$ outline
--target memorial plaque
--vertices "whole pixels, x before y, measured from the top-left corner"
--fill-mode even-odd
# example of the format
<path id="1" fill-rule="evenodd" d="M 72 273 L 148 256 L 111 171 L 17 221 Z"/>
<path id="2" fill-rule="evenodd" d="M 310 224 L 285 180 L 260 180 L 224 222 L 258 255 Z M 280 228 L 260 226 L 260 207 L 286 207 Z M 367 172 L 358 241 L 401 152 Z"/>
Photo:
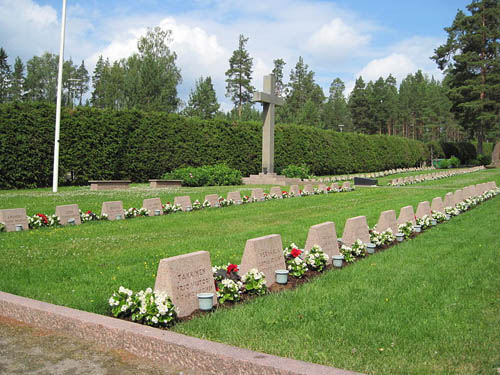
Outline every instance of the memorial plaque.
<path id="1" fill-rule="evenodd" d="M 462 192 L 461 188 L 460 190 L 459 188 L 458 191 L 457 189 L 453 195 L 453 198 L 455 205 L 463 201 Z"/>
<path id="2" fill-rule="evenodd" d="M 378 181 L 376 179 L 366 178 L 355 177 L 354 180 L 354 185 L 367 186 L 377 186 Z"/>
<path id="3" fill-rule="evenodd" d="M 331 189 L 337 191 L 341 190 L 340 189 L 338 183 L 334 182 L 336 183 L 332 183 L 330 186 Z"/>
<path id="4" fill-rule="evenodd" d="M 75 225 L 81 225 L 81 220 L 78 205 L 76 204 L 72 204 L 70 205 L 66 205 L 56 206 L 55 214 L 59 217 L 60 223 L 62 225 L 68 225 L 66 224 Z"/>
<path id="5" fill-rule="evenodd" d="M 276 195 L 280 198 L 282 198 L 282 192 L 281 187 L 277 186 L 273 187 L 272 187 L 270 191 L 270 195 Z"/>
<path id="6" fill-rule="evenodd" d="M 285 262 L 282 243 L 280 235 L 275 234 L 248 240 L 247 240 L 241 263 L 239 274 L 242 276 L 251 269 L 255 268 L 259 271 L 264 273 L 268 287 L 275 283 L 275 270 L 287 270 Z"/>
<path id="7" fill-rule="evenodd" d="M 264 195 L 263 189 L 261 188 L 256 188 L 252 190 L 251 195 L 251 199 L 257 201 L 261 201 L 265 200 Z"/>
<path id="8" fill-rule="evenodd" d="M 208 201 L 210 204 L 212 209 L 213 208 L 217 208 L 220 206 L 219 201 L 219 196 L 216 194 L 205 195 L 205 201 Z"/>
<path id="9" fill-rule="evenodd" d="M 171 298 L 179 317 L 189 316 L 194 311 L 198 309 L 199 305 L 197 295 L 199 293 L 214 293 L 213 304 L 217 305 L 217 297 L 209 252 L 205 251 L 199 251 L 191 253 L 163 259 L 159 263 L 154 290 L 166 292 Z"/>
<path id="10" fill-rule="evenodd" d="M 430 205 L 428 201 L 423 201 L 418 204 L 416 214 L 416 218 L 419 219 L 426 215 L 429 217 L 432 215 Z"/>
<path id="11" fill-rule="evenodd" d="M 192 204 L 189 196 L 181 196 L 179 197 L 175 197 L 174 200 L 174 204 L 176 205 L 180 205 L 180 206 L 182 209 L 182 211 L 188 212 L 192 210 Z"/>
<path id="12" fill-rule="evenodd" d="M 235 191 L 233 192 L 229 192 L 227 198 L 227 200 L 233 200 L 235 204 L 239 205 L 240 203 L 241 205 L 242 201 L 241 196 L 239 191 Z"/>
<path id="13" fill-rule="evenodd" d="M 334 222 L 326 222 L 324 223 L 318 224 L 310 227 L 306 243 L 304 250 L 309 250 L 316 245 L 320 246 L 324 253 L 328 255 L 331 261 L 333 255 L 338 255 L 340 254 L 338 246 L 337 237 L 335 226 Z"/>
<path id="14" fill-rule="evenodd" d="M 108 220 L 114 221 L 115 220 L 120 220 L 124 219 L 124 214 L 123 205 L 121 201 L 111 201 L 107 202 L 103 202 L 102 206 L 101 215 L 105 213 L 108 217 Z"/>
<path id="15" fill-rule="evenodd" d="M 436 212 L 445 213 L 443 201 L 441 197 L 437 197 L 433 199 L 431 205 L 431 210 Z"/>
<path id="16" fill-rule="evenodd" d="M 300 196 L 300 190 L 298 185 L 291 185 L 290 188 L 289 192 L 294 194 L 295 197 Z"/>
<path id="17" fill-rule="evenodd" d="M 319 184 L 318 186 L 318 190 L 325 193 L 328 192 L 327 186 L 324 184 Z"/>
<path id="18" fill-rule="evenodd" d="M 0 210 L 0 222 L 5 223 L 5 231 L 10 232 L 24 230 L 28 230 L 29 228 L 26 212 L 26 208 L 19 208 L 15 209 L 6 209 Z"/>
<path id="19" fill-rule="evenodd" d="M 414 210 L 412 206 L 406 206 L 402 208 L 401 208 L 397 223 L 399 224 L 397 225 L 405 224 L 408 222 L 412 222 L 414 226 L 416 223 L 415 217 Z"/>
<path id="20" fill-rule="evenodd" d="M 380 215 L 378 222 L 376 225 L 376 230 L 380 233 L 384 232 L 385 231 L 389 228 L 391 229 L 394 235 L 399 232 L 397 223 L 396 212 L 393 210 L 386 210 L 388 211 L 383 211 Z"/>
<path id="21" fill-rule="evenodd" d="M 149 199 L 145 199 L 144 198 L 142 207 L 148 210 L 149 210 L 149 216 L 159 216 L 163 215 L 163 209 L 162 205 L 161 200 L 160 198 L 151 198 Z"/>
<path id="22" fill-rule="evenodd" d="M 365 216 L 360 216 L 356 217 L 347 219 L 344 229 L 342 240 L 346 246 L 351 247 L 354 242 L 359 239 L 364 243 L 370 243 L 369 227 Z"/>

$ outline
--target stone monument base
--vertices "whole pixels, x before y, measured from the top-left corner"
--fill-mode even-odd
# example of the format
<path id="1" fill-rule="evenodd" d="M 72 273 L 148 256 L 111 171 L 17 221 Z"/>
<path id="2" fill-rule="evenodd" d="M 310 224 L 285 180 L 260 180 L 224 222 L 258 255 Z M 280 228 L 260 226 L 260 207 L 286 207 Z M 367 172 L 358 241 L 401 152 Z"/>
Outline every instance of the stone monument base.
<path id="1" fill-rule="evenodd" d="M 258 175 L 250 175 L 250 177 L 246 177 L 242 179 L 244 185 L 275 185 L 284 186 L 296 184 L 302 184 L 305 182 L 309 182 L 309 180 L 304 181 L 299 178 L 288 178 L 284 176 L 279 175 L 275 173 L 269 173 L 265 174 L 260 172 Z"/>

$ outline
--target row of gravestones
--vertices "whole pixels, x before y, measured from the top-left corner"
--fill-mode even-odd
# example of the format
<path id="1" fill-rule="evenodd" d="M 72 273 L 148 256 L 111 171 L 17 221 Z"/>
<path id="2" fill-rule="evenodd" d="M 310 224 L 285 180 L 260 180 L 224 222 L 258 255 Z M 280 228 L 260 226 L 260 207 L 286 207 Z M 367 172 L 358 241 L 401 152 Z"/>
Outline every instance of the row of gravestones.
<path id="1" fill-rule="evenodd" d="M 189 315 L 198 308 L 197 293 L 214 293 L 213 304 L 217 305 L 217 300 L 209 251 L 199 251 L 178 256 L 162 259 L 159 264 L 154 290 L 167 292 L 176 307 L 179 317 L 184 317 Z M 420 218 L 426 215 L 431 216 L 431 210 L 444 213 L 444 207 L 453 206 L 469 197 L 478 196 L 489 190 L 495 190 L 497 185 L 493 182 L 466 187 L 453 193 L 446 194 L 444 202 L 441 197 L 437 197 L 432 200 L 432 205 L 427 201 L 419 203 L 415 214 L 412 205 L 401 208 L 399 216 L 396 220 L 396 212 L 392 210 L 382 212 L 376 226 L 377 231 L 383 232 L 390 228 L 394 233 L 398 233 L 398 225 L 410 222 L 416 224 L 416 218 Z M 240 265 L 240 271 L 242 275 L 252 269 L 256 269 L 265 274 L 268 288 L 275 283 L 275 271 L 286 269 L 281 236 L 276 234 L 247 240 Z M 335 222 L 324 222 L 310 227 L 304 250 L 308 250 L 318 244 L 329 257 L 340 254 L 335 226 Z M 370 243 L 369 229 L 365 215 L 347 219 L 343 232 L 342 243 L 350 247 L 358 238 L 365 243 Z"/>
<path id="2" fill-rule="evenodd" d="M 327 182 L 342 181 L 351 180 L 356 177 L 367 178 L 377 178 L 395 174 L 411 172 L 420 171 L 424 171 L 433 170 L 433 167 L 422 167 L 420 168 L 401 168 L 388 170 L 377 172 L 362 174 L 347 175 L 333 176 L 319 179 L 320 182 Z"/>
<path id="3" fill-rule="evenodd" d="M 439 179 L 450 177 L 462 174 L 470 173 L 479 171 L 485 169 L 484 165 L 483 166 L 475 167 L 461 170 L 453 171 L 449 171 L 429 174 L 413 176 L 408 176 L 401 178 L 393 179 L 390 183 L 391 186 L 403 186 L 409 184 L 419 183 L 421 182 Z"/>
<path id="4" fill-rule="evenodd" d="M 27 230 L 29 227 L 25 208 L 0 210 L 0 223 L 4 223 L 6 232 Z M 56 207 L 56 216 L 58 216 L 61 225 L 66 225 L 70 224 L 77 225 L 81 224 L 81 220 L 79 212 L 79 208 L 77 204 L 63 205 Z M 124 219 L 124 211 L 122 201 L 110 201 L 102 203 L 101 215 L 106 215 L 109 221 Z M 147 209 L 152 215 L 156 216 L 163 215 L 163 207 L 160 198 L 143 199 L 143 208 Z M 322 184 L 318 185 L 318 191 L 322 192 L 335 191 L 346 191 L 351 190 L 350 182 L 346 182 L 340 187 L 335 182 L 330 186 L 330 190 L 326 185 Z M 174 198 L 174 204 L 180 207 L 182 211 L 192 211 L 192 203 L 189 196 L 180 196 Z M 242 204 L 242 199 L 239 191 L 228 192 L 227 200 L 232 201 L 236 204 Z M 205 199 L 210 205 L 210 207 L 219 207 L 219 196 L 216 194 L 205 195 Z M 257 188 L 252 190 L 252 201 L 259 201 L 265 199 L 264 193 L 262 189 Z M 282 198 L 282 191 L 280 187 L 272 187 L 269 195 L 276 195 Z M 300 196 L 301 192 L 298 185 L 291 185 L 290 192 L 296 196 Z M 303 191 L 309 194 L 313 193 L 314 189 L 312 184 L 306 184 Z"/>

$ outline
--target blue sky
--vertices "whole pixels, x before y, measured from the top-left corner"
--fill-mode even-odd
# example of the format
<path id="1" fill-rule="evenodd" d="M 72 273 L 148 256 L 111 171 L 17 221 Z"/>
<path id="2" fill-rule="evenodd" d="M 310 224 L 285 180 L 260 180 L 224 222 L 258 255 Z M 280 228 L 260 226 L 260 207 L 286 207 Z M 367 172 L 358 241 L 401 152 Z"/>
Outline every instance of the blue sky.
<path id="1" fill-rule="evenodd" d="M 274 58 L 282 58 L 286 61 L 285 74 L 286 79 L 301 55 L 316 75 L 316 80 L 323 87 L 326 95 L 332 80 L 339 76 L 346 84 L 348 93 L 353 86 L 355 79 L 361 74 L 366 81 L 393 73 L 399 82 L 408 74 L 421 70 L 440 79 L 441 75 L 436 66 L 429 58 L 436 47 L 445 42 L 446 36 L 443 28 L 451 25 L 458 9 L 464 10 L 470 0 L 399 1 L 339 0 L 335 1 L 299 0 L 200 0 L 178 1 L 143 0 L 127 1 L 67 0 L 68 10 L 65 57 L 79 63 L 83 58 L 90 72 L 100 54 L 113 60 L 128 56 L 135 51 L 137 38 L 145 34 L 147 27 L 161 26 L 172 30 L 173 41 L 170 46 L 178 55 L 177 64 L 181 69 L 183 80 L 178 93 L 185 101 L 196 79 L 202 76 L 211 76 L 219 98 L 226 110 L 231 106 L 225 95 L 225 72 L 228 68 L 228 59 L 235 48 L 240 32 L 249 38 L 247 47 L 254 60 L 254 86 L 261 90 L 263 75 L 271 72 Z M 58 53 L 62 0 L 0 0 L 0 45 L 6 49 L 11 63 L 17 55 L 25 62 L 34 55 L 39 55 L 46 51 Z"/>

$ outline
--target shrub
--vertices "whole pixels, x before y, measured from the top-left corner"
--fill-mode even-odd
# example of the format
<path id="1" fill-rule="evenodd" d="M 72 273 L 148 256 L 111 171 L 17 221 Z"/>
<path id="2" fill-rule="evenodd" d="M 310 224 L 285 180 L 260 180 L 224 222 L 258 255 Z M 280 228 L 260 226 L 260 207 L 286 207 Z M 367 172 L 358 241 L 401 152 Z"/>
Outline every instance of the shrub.
<path id="1" fill-rule="evenodd" d="M 281 173 L 285 176 L 291 178 L 298 178 L 305 179 L 309 178 L 310 174 L 310 170 L 308 166 L 304 164 L 300 166 L 291 164 L 284 168 Z"/>
<path id="2" fill-rule="evenodd" d="M 450 167 L 450 161 L 448 159 L 444 159 L 439 162 L 439 168 L 442 169 L 446 169 Z"/>
<path id="3" fill-rule="evenodd" d="M 458 158 L 461 164 L 468 164 L 472 160 L 476 159 L 477 155 L 475 146 L 471 143 L 467 142 L 459 142 L 455 143 L 449 142 L 441 142 L 440 144 L 442 148 L 446 158 L 450 158 L 454 156 Z"/>
<path id="4" fill-rule="evenodd" d="M 458 168 L 460 165 L 460 161 L 457 157 L 453 156 L 449 159 L 449 163 L 452 168 Z"/>
<path id="5" fill-rule="evenodd" d="M 487 165 L 491 164 L 491 155 L 478 155 L 478 160 L 480 164 L 481 165 Z"/>
<path id="6" fill-rule="evenodd" d="M 199 167 L 190 167 L 180 168 L 168 173 L 163 176 L 164 179 L 178 179 L 183 180 L 183 186 L 212 186 L 235 185 L 241 184 L 241 178 L 242 180 L 241 172 L 226 165 L 222 164 Z"/>

